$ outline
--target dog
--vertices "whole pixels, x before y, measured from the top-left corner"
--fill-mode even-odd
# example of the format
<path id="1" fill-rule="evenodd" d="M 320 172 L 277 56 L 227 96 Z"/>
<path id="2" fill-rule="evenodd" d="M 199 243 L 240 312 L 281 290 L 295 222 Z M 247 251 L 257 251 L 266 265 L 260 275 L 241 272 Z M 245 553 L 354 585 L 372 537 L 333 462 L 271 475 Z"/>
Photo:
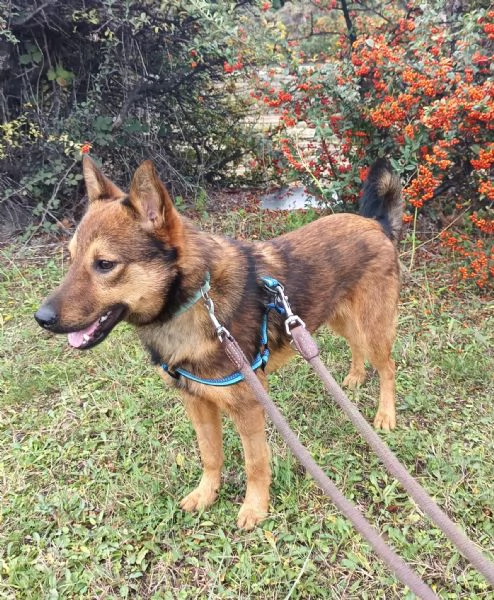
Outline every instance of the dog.
<path id="1" fill-rule="evenodd" d="M 133 325 L 162 378 L 180 391 L 197 436 L 203 469 L 199 485 L 179 503 L 186 512 L 204 509 L 215 501 L 220 485 L 223 456 L 221 413 L 226 412 L 233 420 L 243 444 L 247 482 L 244 501 L 238 514 L 238 527 L 251 530 L 267 515 L 269 504 L 270 456 L 265 434 L 265 415 L 249 387 L 242 381 L 228 387 L 203 384 L 201 378 L 220 380 L 231 371 L 201 296 L 209 289 L 208 296 L 214 303 L 216 317 L 234 336 L 250 361 L 260 354 L 261 327 L 269 294 L 259 280 L 265 275 L 282 282 L 293 310 L 312 332 L 325 324 L 348 341 L 352 353 L 351 368 L 343 383 L 351 389 L 365 381 L 364 360 L 368 359 L 380 377 L 380 399 L 373 426 L 387 431 L 395 427 L 395 366 L 391 357 L 400 284 L 397 241 L 402 221 L 401 183 L 386 159 L 380 159 L 370 168 L 361 197 L 361 214 L 332 214 L 269 241 L 255 242 L 237 241 L 201 231 L 189 220 L 180 216 L 150 160 L 142 163 L 134 173 L 128 195 L 107 178 L 88 156 L 83 157 L 83 170 L 89 205 L 69 244 L 71 264 L 63 281 L 34 314 L 39 325 L 54 333 L 66 333 L 71 347 L 88 350 L 103 341 L 121 320 Z M 266 387 L 268 374 L 284 364 L 293 354 L 282 316 L 271 310 L 267 332 L 270 355 L 266 366 L 256 371 Z"/>

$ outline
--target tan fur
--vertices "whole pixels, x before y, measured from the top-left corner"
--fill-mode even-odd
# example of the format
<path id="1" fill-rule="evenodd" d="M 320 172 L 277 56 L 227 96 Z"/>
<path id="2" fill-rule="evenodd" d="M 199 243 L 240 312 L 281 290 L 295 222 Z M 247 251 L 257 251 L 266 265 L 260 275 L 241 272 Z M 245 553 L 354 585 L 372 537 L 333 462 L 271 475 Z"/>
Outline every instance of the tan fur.
<path id="1" fill-rule="evenodd" d="M 115 305 L 125 306 L 125 319 L 136 326 L 139 337 L 157 363 L 166 362 L 171 368 L 182 367 L 201 377 L 220 378 L 232 371 L 217 341 L 204 304 L 200 301 L 181 314 L 174 313 L 183 301 L 197 293 L 208 271 L 211 276 L 211 295 L 218 319 L 230 330 L 251 360 L 258 350 L 260 321 L 266 298 L 257 278 L 264 275 L 275 277 L 284 284 L 293 308 L 313 331 L 325 324 L 347 339 L 352 351 L 352 365 L 344 383 L 351 388 L 365 381 L 365 358 L 379 371 L 381 386 L 379 405 L 374 424 L 381 429 L 395 428 L 394 363 L 391 358 L 399 287 L 397 251 L 376 221 L 354 215 L 327 216 L 298 230 L 266 242 L 254 244 L 238 242 L 201 232 L 188 220 L 180 217 L 150 162 L 143 163 L 134 176 L 128 197 L 86 158 L 83 170 L 91 203 L 69 246 L 73 262 L 62 284 L 43 304 L 55 313 L 58 321 L 46 327 L 59 332 L 83 329 Z M 238 517 L 238 526 L 250 530 L 268 511 L 271 473 L 264 429 L 264 415 L 249 388 L 243 383 L 221 389 L 170 377 L 158 366 L 162 379 L 180 390 L 197 435 L 204 471 L 199 485 L 180 504 L 186 510 L 204 509 L 213 502 L 219 489 L 223 456 L 221 433 L 221 411 L 229 414 L 238 429 L 244 449 L 247 480 L 246 496 Z M 280 316 L 273 313 L 269 322 L 270 360 L 265 373 L 257 373 L 267 387 L 266 375 L 286 362 L 293 353 Z M 113 261 L 116 265 L 108 272 L 101 273 L 95 266 L 101 260 Z"/>

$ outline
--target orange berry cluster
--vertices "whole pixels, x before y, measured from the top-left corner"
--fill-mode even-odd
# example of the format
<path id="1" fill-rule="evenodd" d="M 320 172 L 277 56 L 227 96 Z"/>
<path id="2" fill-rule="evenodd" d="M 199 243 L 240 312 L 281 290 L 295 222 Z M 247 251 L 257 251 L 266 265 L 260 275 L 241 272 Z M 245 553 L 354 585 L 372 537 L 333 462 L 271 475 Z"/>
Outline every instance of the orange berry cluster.
<path id="1" fill-rule="evenodd" d="M 477 159 L 473 159 L 470 161 L 473 167 L 478 170 L 483 169 L 488 170 L 494 163 L 494 142 L 488 146 L 488 147 L 484 149 L 480 149 L 479 154 Z"/>
<path id="2" fill-rule="evenodd" d="M 418 208 L 422 207 L 424 202 L 432 198 L 435 190 L 438 186 L 440 182 L 440 179 L 434 176 L 430 168 L 424 165 L 419 165 L 417 175 L 410 185 L 405 188 L 404 193 L 409 203 L 413 206 Z"/>

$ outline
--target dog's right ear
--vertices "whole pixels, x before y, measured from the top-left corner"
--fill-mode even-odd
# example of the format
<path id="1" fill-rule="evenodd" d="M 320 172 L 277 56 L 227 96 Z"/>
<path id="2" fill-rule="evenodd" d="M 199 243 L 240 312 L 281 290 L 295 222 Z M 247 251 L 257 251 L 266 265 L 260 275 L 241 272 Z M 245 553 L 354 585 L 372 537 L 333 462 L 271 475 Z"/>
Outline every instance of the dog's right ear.
<path id="1" fill-rule="evenodd" d="M 83 173 L 88 197 L 90 203 L 101 200 L 112 200 L 125 197 L 125 193 L 99 170 L 94 161 L 89 156 L 85 155 L 83 158 Z"/>
<path id="2" fill-rule="evenodd" d="M 145 228 L 151 231 L 161 231 L 176 246 L 180 245 L 182 223 L 179 215 L 167 190 L 160 180 L 152 162 L 148 160 L 140 164 L 133 177 L 129 194 L 129 201 L 139 215 Z"/>

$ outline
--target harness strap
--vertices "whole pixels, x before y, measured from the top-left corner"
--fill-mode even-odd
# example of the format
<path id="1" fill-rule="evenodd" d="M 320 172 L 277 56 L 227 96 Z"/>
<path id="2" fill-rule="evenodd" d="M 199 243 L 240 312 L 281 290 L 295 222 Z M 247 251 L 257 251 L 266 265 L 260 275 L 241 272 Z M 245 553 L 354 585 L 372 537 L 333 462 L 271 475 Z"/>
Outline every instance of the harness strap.
<path id="1" fill-rule="evenodd" d="M 181 376 L 189 380 L 202 384 L 217 387 L 224 387 L 236 384 L 244 380 L 244 376 L 237 370 L 229 375 L 222 378 L 202 378 L 193 374 L 191 372 L 179 367 L 171 371 L 169 367 L 166 363 L 162 363 L 161 368 L 172 377 L 177 378 Z M 258 354 L 253 360 L 250 366 L 254 371 L 261 367 L 264 368 L 268 361 L 269 357 L 269 351 L 266 347 L 262 354 Z"/>
<path id="2" fill-rule="evenodd" d="M 203 378 L 196 375 L 185 369 L 178 367 L 171 369 L 167 363 L 162 363 L 161 367 L 167 374 L 176 379 L 182 377 L 194 382 L 215 387 L 224 387 L 236 384 L 244 380 L 244 375 L 238 371 L 236 371 L 222 378 Z M 273 302 L 266 305 L 261 324 L 260 337 L 260 348 L 258 353 L 254 358 L 250 366 L 254 371 L 260 368 L 264 369 L 269 359 L 270 353 L 268 346 L 268 315 L 271 310 L 275 310 L 281 314 L 285 314 L 284 308 Z M 208 292 L 210 288 L 210 282 L 209 273 L 207 273 L 207 279 L 200 293 L 202 297 L 208 298 Z M 272 286 L 279 285 L 277 281 L 271 278 L 261 278 L 268 289 L 267 279 Z M 198 299 L 197 297 L 193 302 L 189 302 L 187 308 L 193 305 Z M 184 311 L 184 307 L 181 308 L 178 314 Z"/>

